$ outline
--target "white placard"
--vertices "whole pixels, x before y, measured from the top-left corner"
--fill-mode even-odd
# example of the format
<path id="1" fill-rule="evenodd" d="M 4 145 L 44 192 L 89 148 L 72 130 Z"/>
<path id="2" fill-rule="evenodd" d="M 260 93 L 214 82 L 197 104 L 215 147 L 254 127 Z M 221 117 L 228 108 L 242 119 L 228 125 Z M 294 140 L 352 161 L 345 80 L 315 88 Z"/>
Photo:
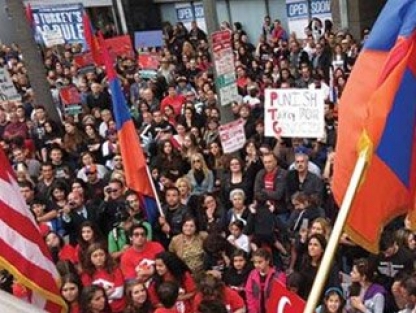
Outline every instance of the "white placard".
<path id="1" fill-rule="evenodd" d="M 42 32 L 42 38 L 45 45 L 45 46 L 49 48 L 54 46 L 59 45 L 65 44 L 65 41 L 61 32 L 59 29 L 53 29 L 51 30 L 50 30 Z"/>
<path id="2" fill-rule="evenodd" d="M 239 149 L 243 148 L 246 142 L 246 138 L 244 128 L 244 121 L 240 119 L 235 121 L 228 123 L 219 127 L 219 133 L 221 141 L 222 147 L 224 153 L 232 153 L 239 150 Z"/>
<path id="3" fill-rule="evenodd" d="M 307 89 L 267 89 L 265 92 L 265 135 L 269 137 L 275 137 L 279 135 L 283 137 L 296 138 L 322 138 L 324 134 L 325 121 L 324 120 L 324 94 L 322 90 L 317 89 L 313 90 Z"/>
<path id="4" fill-rule="evenodd" d="M 0 68 L 0 100 L 19 101 L 21 100 L 21 96 L 18 93 L 12 81 L 8 71 L 4 68 Z"/>

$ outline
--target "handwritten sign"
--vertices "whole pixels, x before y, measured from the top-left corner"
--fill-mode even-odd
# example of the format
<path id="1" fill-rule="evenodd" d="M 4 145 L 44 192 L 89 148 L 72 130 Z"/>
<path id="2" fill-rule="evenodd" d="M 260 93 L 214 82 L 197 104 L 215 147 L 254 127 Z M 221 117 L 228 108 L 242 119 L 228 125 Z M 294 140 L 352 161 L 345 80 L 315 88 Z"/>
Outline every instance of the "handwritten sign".
<path id="1" fill-rule="evenodd" d="M 244 145 L 246 142 L 246 138 L 244 128 L 244 121 L 241 119 L 219 126 L 219 133 L 223 151 L 225 153 L 232 153 L 244 147 Z"/>
<path id="2" fill-rule="evenodd" d="M 269 137 L 274 137 L 278 135 L 291 138 L 320 138 L 324 136 L 324 95 L 322 90 L 294 89 L 267 89 L 265 92 L 265 135 Z"/>

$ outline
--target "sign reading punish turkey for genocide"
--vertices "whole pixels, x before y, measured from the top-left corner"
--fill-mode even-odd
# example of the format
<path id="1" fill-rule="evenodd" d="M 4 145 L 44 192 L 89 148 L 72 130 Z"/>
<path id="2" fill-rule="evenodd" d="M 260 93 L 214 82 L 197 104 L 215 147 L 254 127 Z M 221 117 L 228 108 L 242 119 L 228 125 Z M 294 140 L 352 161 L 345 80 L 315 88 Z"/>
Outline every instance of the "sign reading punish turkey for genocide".
<path id="1" fill-rule="evenodd" d="M 295 137 L 302 138 L 322 138 L 324 135 L 324 96 L 322 90 L 296 89 L 268 89 L 265 93 L 265 110 L 264 114 L 265 122 L 265 135 L 269 137 L 274 137 L 278 136 L 291 138 Z"/>
<path id="2" fill-rule="evenodd" d="M 34 28 L 35 26 L 36 39 L 38 42 L 42 42 L 46 45 L 49 43 L 44 41 L 52 34 L 55 34 L 55 38 L 60 33 L 60 39 L 66 43 L 73 44 L 80 43 L 85 46 L 82 15 L 83 13 L 83 8 L 82 4 L 71 4 L 67 5 L 63 4 L 58 4 L 53 6 L 48 6 L 36 7 L 32 9 Z"/>

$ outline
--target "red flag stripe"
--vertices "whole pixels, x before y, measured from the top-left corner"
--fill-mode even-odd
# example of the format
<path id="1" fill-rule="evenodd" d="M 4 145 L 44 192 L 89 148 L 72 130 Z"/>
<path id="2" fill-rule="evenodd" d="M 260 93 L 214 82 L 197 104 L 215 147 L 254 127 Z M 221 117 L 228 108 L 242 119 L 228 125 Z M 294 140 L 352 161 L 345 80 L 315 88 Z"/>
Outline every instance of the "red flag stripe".
<path id="1" fill-rule="evenodd" d="M 35 243 L 21 236 L 20 233 L 15 230 L 13 225 L 7 224 L 1 219 L 0 222 L 0 237 L 6 244 L 9 243 L 10 247 L 14 250 L 20 255 L 27 260 L 27 262 L 32 264 L 51 274 L 56 278 L 58 278 L 58 273 L 55 266 L 51 260 L 46 256 L 41 256 L 39 246 Z"/>
<path id="2" fill-rule="evenodd" d="M 37 227 L 21 227 L 28 224 L 27 218 L 16 212 L 9 206 L 0 201 L 0 218 L 2 221 L 11 220 L 7 223 L 14 229 L 19 229 L 18 235 L 24 239 L 29 241 L 33 244 L 37 246 L 39 250 L 45 259 L 49 259 L 49 252 L 43 242 Z"/>
<path id="3" fill-rule="evenodd" d="M 4 240 L 0 239 L 0 247 L 2 254 L 0 257 L 0 265 L 6 269 L 11 273 L 18 278 L 18 281 L 39 293 L 42 295 L 47 295 L 51 300 L 54 299 L 56 303 L 63 302 L 63 299 L 59 296 L 57 282 L 53 280 L 49 272 L 45 271 L 41 268 L 28 261 L 22 262 L 22 256 L 8 244 Z M 31 277 L 29 279 L 27 273 L 31 273 Z M 7 254 L 7 260 L 4 258 Z"/>

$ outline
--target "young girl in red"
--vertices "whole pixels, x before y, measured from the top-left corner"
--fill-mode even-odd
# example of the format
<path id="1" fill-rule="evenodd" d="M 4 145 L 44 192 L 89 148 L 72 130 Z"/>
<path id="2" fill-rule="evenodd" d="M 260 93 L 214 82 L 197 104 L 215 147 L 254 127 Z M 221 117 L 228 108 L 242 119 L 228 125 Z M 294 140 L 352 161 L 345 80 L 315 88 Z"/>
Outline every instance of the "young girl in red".
<path id="1" fill-rule="evenodd" d="M 106 292 L 113 313 L 119 313 L 123 311 L 125 305 L 124 294 L 124 277 L 119 267 L 114 264 L 113 260 L 109 254 L 105 245 L 101 243 L 94 243 L 88 248 L 85 261 L 85 266 L 81 278 L 84 286 L 97 285 L 103 287 Z"/>
<path id="2" fill-rule="evenodd" d="M 155 263 L 155 268 L 156 272 L 149 288 L 149 293 L 150 299 L 154 307 L 160 307 L 161 303 L 156 291 L 162 283 L 168 281 L 176 283 L 179 287 L 179 294 L 178 299 L 176 302 L 176 308 L 179 313 L 192 313 L 192 302 L 196 292 L 196 286 L 194 280 L 191 275 L 191 272 L 187 265 L 178 257 L 174 253 L 168 252 L 161 252 L 156 256 Z"/>
<path id="3" fill-rule="evenodd" d="M 246 296 L 248 312 L 253 313 L 266 313 L 266 304 L 271 293 L 271 288 L 273 279 L 279 279 L 284 285 L 286 282 L 286 276 L 282 273 L 278 273 L 271 264 L 272 259 L 271 254 L 268 250 L 261 248 L 253 252 L 253 261 L 255 269 L 252 270 L 247 280 L 246 289 Z"/>

